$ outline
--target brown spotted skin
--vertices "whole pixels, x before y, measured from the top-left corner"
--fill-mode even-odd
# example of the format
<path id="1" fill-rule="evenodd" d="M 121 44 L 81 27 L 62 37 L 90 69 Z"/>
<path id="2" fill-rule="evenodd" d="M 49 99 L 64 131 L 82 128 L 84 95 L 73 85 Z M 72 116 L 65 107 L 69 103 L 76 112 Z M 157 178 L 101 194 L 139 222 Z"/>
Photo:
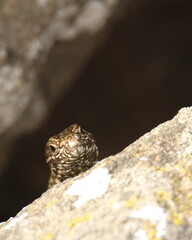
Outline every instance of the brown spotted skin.
<path id="1" fill-rule="evenodd" d="M 48 186 L 48 189 L 57 183 L 61 182 L 70 177 L 74 177 L 90 168 L 97 162 L 98 158 L 98 149 L 94 138 L 92 134 L 82 129 L 78 124 L 74 124 L 69 127 L 60 133 L 50 138 L 47 143 L 45 149 L 46 161 L 49 165 L 51 170 L 51 174 Z"/>

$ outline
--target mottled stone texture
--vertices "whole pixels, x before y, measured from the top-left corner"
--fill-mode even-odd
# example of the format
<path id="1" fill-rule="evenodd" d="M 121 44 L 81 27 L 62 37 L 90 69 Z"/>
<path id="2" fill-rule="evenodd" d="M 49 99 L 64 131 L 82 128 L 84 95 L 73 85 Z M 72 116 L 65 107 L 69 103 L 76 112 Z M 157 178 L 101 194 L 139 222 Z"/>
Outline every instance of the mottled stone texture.
<path id="1" fill-rule="evenodd" d="M 55 239 L 59 240 L 64 239 L 102 239 L 109 240 L 114 239 L 125 240 L 176 240 L 180 239 L 185 240 L 189 240 L 192 235 L 192 195 L 191 191 L 192 173 L 192 107 L 182 109 L 175 118 L 158 126 L 135 142 L 118 154 L 107 158 L 103 160 L 90 170 L 83 174 L 73 179 L 69 179 L 64 182 L 55 186 L 45 193 L 41 197 L 25 208 L 15 217 L 0 225 L 0 239 L 12 239 L 19 240 L 26 239 L 30 240 L 37 239 Z"/>
<path id="2" fill-rule="evenodd" d="M 123 1 L 113 0 L 95 1 L 97 0 L 70 1 L 66 0 L 33 0 L 29 1 L 21 0 L 12 0 L 6 1 L 2 0 L 0 10 L 0 136 L 4 135 L 0 140 L 6 146 L 5 141 L 11 141 L 14 137 L 37 127 L 44 118 L 50 106 L 60 95 L 65 93 L 67 88 L 88 58 L 94 51 L 105 31 L 107 26 L 112 25 L 110 20 L 117 14 L 117 6 L 121 6 Z M 63 45 L 63 51 L 64 59 L 62 63 L 65 69 L 60 77 L 47 76 L 46 74 L 50 68 L 46 63 L 54 46 L 59 40 Z M 4 157 L 0 157 L 0 161 L 3 161 Z"/>

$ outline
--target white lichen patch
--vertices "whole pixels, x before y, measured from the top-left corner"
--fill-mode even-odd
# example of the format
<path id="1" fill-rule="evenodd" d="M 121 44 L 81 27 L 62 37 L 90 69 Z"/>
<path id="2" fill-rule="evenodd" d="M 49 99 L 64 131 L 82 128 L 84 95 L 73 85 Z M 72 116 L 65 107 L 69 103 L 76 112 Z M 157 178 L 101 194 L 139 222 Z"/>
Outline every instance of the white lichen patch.
<path id="1" fill-rule="evenodd" d="M 139 159 L 142 161 L 147 161 L 147 157 L 144 156 Z"/>
<path id="2" fill-rule="evenodd" d="M 10 218 L 10 220 L 8 220 L 8 224 L 3 228 L 6 230 L 14 226 L 23 219 L 28 216 L 28 212 L 25 212 L 19 216 L 14 218 Z"/>
<path id="3" fill-rule="evenodd" d="M 108 188 L 110 179 L 110 175 L 107 168 L 100 168 L 92 171 L 90 174 L 83 178 L 74 182 L 72 186 L 66 191 L 67 194 L 71 196 L 79 196 L 78 200 L 74 203 L 74 206 L 77 208 L 81 206 L 83 204 L 92 199 L 94 199 L 103 195 L 104 195 Z"/>
<path id="4" fill-rule="evenodd" d="M 145 206 L 138 210 L 136 210 L 131 213 L 131 217 L 134 218 L 142 219 L 143 220 L 147 220 L 155 224 L 156 226 L 157 231 L 156 234 L 156 238 L 160 238 L 164 236 L 166 232 L 167 220 L 167 216 L 163 208 L 156 206 Z"/>
<path id="5" fill-rule="evenodd" d="M 187 147 L 186 147 L 184 151 L 185 153 L 186 154 L 191 155 L 192 153 L 192 146 L 191 145 Z"/>
<path id="6" fill-rule="evenodd" d="M 134 235 L 134 240 L 148 240 L 148 238 L 145 230 L 141 229 L 137 231 Z"/>

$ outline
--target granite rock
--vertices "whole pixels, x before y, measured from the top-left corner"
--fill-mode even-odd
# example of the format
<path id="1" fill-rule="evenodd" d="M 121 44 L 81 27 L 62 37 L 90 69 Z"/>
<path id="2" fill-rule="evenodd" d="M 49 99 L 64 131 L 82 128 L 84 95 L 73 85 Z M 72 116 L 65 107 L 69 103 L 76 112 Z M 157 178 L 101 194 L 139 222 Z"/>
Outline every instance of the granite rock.
<path id="1" fill-rule="evenodd" d="M 124 240 L 152 240 L 156 239 L 161 240 L 189 240 L 192 235 L 192 195 L 191 191 L 192 171 L 192 107 L 184 108 L 171 120 L 160 125 L 117 154 L 104 159 L 96 164 L 93 168 L 73 179 L 69 179 L 45 192 L 41 197 L 26 207 L 15 217 L 1 224 L 0 229 L 0 239 L 12 239 L 19 240 L 26 239 L 30 240 L 37 239 L 69 239 L 73 240 L 82 239 L 97 239 L 101 238 L 107 240 L 115 239 Z"/>

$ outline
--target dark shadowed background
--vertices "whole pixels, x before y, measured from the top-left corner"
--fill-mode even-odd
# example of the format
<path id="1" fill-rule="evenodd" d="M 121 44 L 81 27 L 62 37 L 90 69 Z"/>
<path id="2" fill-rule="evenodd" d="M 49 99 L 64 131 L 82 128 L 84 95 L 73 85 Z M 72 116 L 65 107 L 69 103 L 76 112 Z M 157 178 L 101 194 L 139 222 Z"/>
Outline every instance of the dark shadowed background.
<path id="1" fill-rule="evenodd" d="M 48 138 L 74 123 L 78 123 L 84 128 L 94 134 L 100 151 L 100 159 L 117 153 L 141 136 L 159 124 L 172 118 L 180 108 L 192 105 L 192 99 L 192 4 L 184 1 L 163 1 L 158 4 L 153 4 L 154 1 L 141 2 L 137 1 L 128 6 L 125 15 L 116 24 L 100 47 L 81 72 L 67 92 L 57 103 L 41 128 L 32 134 L 23 136 L 15 142 L 11 154 L 9 164 L 2 177 L 0 214 L 1 220 L 5 220 L 14 215 L 23 207 L 38 197 L 45 191 L 49 174 L 49 169 L 45 162 L 44 147 Z M 65 70 L 61 60 L 65 57 L 62 42 L 57 42 L 50 55 L 55 57 L 48 58 L 46 65 L 47 71 L 42 72 L 42 78 L 48 78 L 54 76 L 61 75 Z"/>

